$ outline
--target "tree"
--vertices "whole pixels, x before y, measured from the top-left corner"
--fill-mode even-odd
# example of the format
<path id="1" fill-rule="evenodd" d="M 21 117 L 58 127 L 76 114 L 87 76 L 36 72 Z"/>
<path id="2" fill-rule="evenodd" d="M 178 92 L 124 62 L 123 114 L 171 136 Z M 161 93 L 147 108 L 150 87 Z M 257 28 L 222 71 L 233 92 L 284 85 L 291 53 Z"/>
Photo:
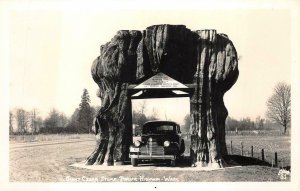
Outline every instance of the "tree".
<path id="1" fill-rule="evenodd" d="M 158 120 L 158 112 L 156 108 L 154 107 L 153 106 L 152 111 L 150 115 L 146 115 L 145 112 L 147 109 L 147 102 L 148 101 L 144 100 L 138 105 L 138 107 L 133 110 L 132 115 L 132 120 L 133 124 L 138 124 L 141 128 L 145 122 L 150 121 Z"/>
<path id="2" fill-rule="evenodd" d="M 77 107 L 71 116 L 70 119 L 70 120 L 68 124 L 68 127 L 71 128 L 77 129 L 78 123 L 78 116 L 79 110 Z"/>
<path id="3" fill-rule="evenodd" d="M 255 121 L 253 121 L 248 117 L 243 118 L 239 120 L 237 120 L 233 118 L 228 116 L 226 120 L 226 130 L 231 131 L 239 130 L 238 131 L 248 130 L 263 129 L 264 127 L 264 119 L 260 119 L 262 118 L 259 116 L 258 116 Z"/>
<path id="4" fill-rule="evenodd" d="M 55 109 L 52 109 L 49 114 L 49 115 L 45 120 L 45 127 L 48 128 L 54 128 L 59 127 L 59 117 L 60 113 Z"/>
<path id="5" fill-rule="evenodd" d="M 35 108 L 31 110 L 30 114 L 30 118 L 31 124 L 30 122 L 31 133 L 33 134 L 38 132 L 38 130 L 41 126 L 41 119 L 38 115 L 38 113 L 37 108 L 36 110 Z"/>
<path id="6" fill-rule="evenodd" d="M 36 126 L 35 127 L 36 133 L 39 133 L 40 130 L 43 126 L 43 120 L 40 116 L 36 116 L 35 123 Z"/>
<path id="7" fill-rule="evenodd" d="M 90 105 L 90 99 L 89 94 L 87 90 L 88 89 L 84 89 L 83 91 L 83 95 L 81 97 L 81 103 L 79 104 L 78 117 L 78 128 L 89 133 L 93 132 L 92 131 L 93 115 L 93 110 L 91 106 Z"/>
<path id="8" fill-rule="evenodd" d="M 144 100 L 139 104 L 139 107 L 138 112 L 142 114 L 144 114 L 145 110 L 146 111 L 147 102 L 148 101 Z"/>
<path id="9" fill-rule="evenodd" d="M 57 109 L 52 109 L 49 114 L 49 115 L 44 121 L 44 127 L 42 128 L 40 128 L 40 133 L 65 133 L 70 132 L 68 127 L 69 125 L 69 121 L 65 114 L 56 110 Z M 41 119 L 39 117 L 36 119 L 38 127 L 39 126 L 41 126 Z M 76 132 L 74 131 L 73 131 L 71 132 Z"/>
<path id="10" fill-rule="evenodd" d="M 24 134 L 28 131 L 29 117 L 29 113 L 23 109 L 22 108 L 18 108 L 20 109 L 17 109 L 16 114 L 17 125 L 18 133 L 23 134 Z"/>
<path id="11" fill-rule="evenodd" d="M 267 101 L 267 108 L 266 117 L 272 121 L 277 123 L 283 126 L 284 130 L 283 134 L 285 134 L 287 129 L 288 125 L 290 125 L 291 117 L 291 86 L 283 82 L 280 82 L 275 86 L 273 94 Z"/>
<path id="12" fill-rule="evenodd" d="M 132 114 L 132 120 L 133 124 L 136 124 L 140 126 L 141 128 L 142 126 L 146 121 L 147 123 L 147 118 L 145 114 L 138 112 L 134 110 Z"/>
<path id="13" fill-rule="evenodd" d="M 255 126 L 254 122 L 252 121 L 251 120 L 249 117 L 245 117 L 247 118 L 242 118 L 239 123 L 239 128 L 237 129 L 242 130 L 253 130 Z"/>
<path id="14" fill-rule="evenodd" d="M 181 129 L 183 131 L 181 132 L 188 133 L 189 133 L 191 124 L 191 121 L 190 114 L 187 114 L 184 118 L 184 124 Z"/>
<path id="15" fill-rule="evenodd" d="M 147 117 L 147 121 L 151 121 L 158 120 L 158 112 L 156 108 L 154 106 L 152 109 L 152 112 L 149 117 L 145 116 Z"/>
<path id="16" fill-rule="evenodd" d="M 226 120 L 226 130 L 231 131 L 235 131 L 237 129 L 241 130 L 240 129 L 240 122 L 237 120 L 229 116 L 228 116 Z"/>
<path id="17" fill-rule="evenodd" d="M 264 127 L 264 123 L 265 119 L 264 119 L 259 116 L 257 116 L 255 121 L 255 125 L 257 129 L 263 129 Z"/>
<path id="18" fill-rule="evenodd" d="M 113 166 L 114 161 L 122 163 L 128 159 L 129 147 L 132 141 L 131 106 L 131 95 L 137 88 L 132 91 L 130 84 L 138 84 L 154 75 L 162 77 L 164 73 L 181 83 L 193 83 L 195 88 L 190 100 L 191 128 L 191 164 L 202 166 L 221 167 L 227 153 L 225 134 L 225 122 L 228 112 L 224 104 L 223 96 L 235 83 L 239 75 L 238 66 L 238 55 L 232 42 L 225 34 L 219 34 L 214 30 L 201 30 L 194 32 L 181 25 L 156 25 L 146 28 L 147 36 L 139 31 L 119 31 L 111 41 L 101 46 L 101 53 L 93 62 L 91 71 L 93 79 L 99 87 L 99 95 L 103 107 L 99 113 L 99 126 L 103 133 L 102 138 L 100 133 L 96 148 L 88 158 L 87 164 L 103 164 L 103 162 Z M 142 96 L 146 98 L 161 98 L 175 95 L 166 89 L 144 89 Z"/>
<path id="19" fill-rule="evenodd" d="M 66 128 L 64 127 L 66 127 L 68 123 L 68 119 L 64 113 L 59 113 L 58 118 L 58 127 Z"/>
<path id="20" fill-rule="evenodd" d="M 13 121 L 13 117 L 14 117 L 12 112 L 10 110 L 9 115 L 9 134 L 13 134 L 13 123 L 12 125 Z"/>

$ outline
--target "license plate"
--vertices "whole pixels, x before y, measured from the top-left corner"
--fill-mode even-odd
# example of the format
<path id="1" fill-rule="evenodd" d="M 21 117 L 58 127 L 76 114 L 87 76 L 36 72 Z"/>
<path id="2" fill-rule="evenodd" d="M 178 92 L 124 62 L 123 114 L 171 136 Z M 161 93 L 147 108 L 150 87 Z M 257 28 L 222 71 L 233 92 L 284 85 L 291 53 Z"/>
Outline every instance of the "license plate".
<path id="1" fill-rule="evenodd" d="M 131 147 L 130 150 L 130 152 L 139 152 L 141 150 L 139 148 L 135 148 Z"/>

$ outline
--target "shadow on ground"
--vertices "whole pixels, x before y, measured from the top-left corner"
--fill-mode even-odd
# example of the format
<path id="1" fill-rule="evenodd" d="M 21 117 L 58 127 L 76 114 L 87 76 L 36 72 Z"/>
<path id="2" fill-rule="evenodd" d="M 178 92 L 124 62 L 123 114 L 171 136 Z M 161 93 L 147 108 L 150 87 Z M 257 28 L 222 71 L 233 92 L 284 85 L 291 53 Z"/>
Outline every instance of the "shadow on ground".
<path id="1" fill-rule="evenodd" d="M 272 164 L 269 163 L 265 161 L 255 158 L 238 155 L 227 155 L 223 157 L 223 158 L 228 166 L 253 166 L 251 165 L 265 166 L 272 167 Z M 284 166 L 282 167 L 278 167 L 281 169 L 289 170 L 290 172 L 291 166 Z"/>
<path id="2" fill-rule="evenodd" d="M 224 159 L 226 164 L 230 166 L 237 166 L 235 165 L 244 166 L 256 165 L 263 166 L 272 166 L 271 164 L 265 161 L 260 160 L 260 159 L 249 157 L 238 155 L 225 155 L 227 156 L 223 156 L 223 160 Z"/>
<path id="3" fill-rule="evenodd" d="M 238 155 L 224 155 L 223 158 L 225 162 L 224 167 L 245 166 L 262 166 L 271 167 L 273 166 L 269 163 L 265 161 L 255 158 Z M 143 167 L 171 167 L 171 165 L 169 161 L 163 160 L 155 160 L 153 161 L 139 161 L 139 162 L 138 166 Z M 190 158 L 190 156 L 184 156 L 177 160 L 176 161 L 176 167 L 183 168 L 190 167 L 192 166 Z M 124 165 L 131 165 L 131 161 L 126 161 L 125 160 Z M 287 166 L 282 168 L 285 168 L 283 169 L 290 170 L 290 166 Z"/>
<path id="4" fill-rule="evenodd" d="M 224 159 L 226 166 L 224 167 L 237 166 L 248 166 L 253 165 L 266 166 L 270 167 L 273 166 L 269 163 L 256 158 L 249 157 L 237 155 L 227 155 L 222 158 Z M 176 166 L 178 167 L 182 167 L 182 168 L 191 166 L 191 161 L 189 156 L 184 156 L 176 161 Z M 150 161 L 147 161 L 143 162 L 138 163 L 142 166 L 158 166 L 156 167 L 163 166 L 170 166 L 170 164 L 168 162 L 164 161 L 156 161 L 154 162 Z M 126 163 L 130 165 L 130 162 L 128 162 Z"/>
<path id="5" fill-rule="evenodd" d="M 166 160 L 157 160 L 151 161 L 147 160 L 149 161 L 139 161 L 139 166 L 147 166 L 162 167 L 171 166 L 170 161 Z M 182 167 L 180 168 L 189 167 L 191 166 L 190 157 L 188 156 L 183 156 L 185 157 L 180 157 L 180 158 L 176 160 L 176 167 Z M 131 165 L 131 163 L 130 161 L 126 161 L 125 160 L 124 165 Z"/>

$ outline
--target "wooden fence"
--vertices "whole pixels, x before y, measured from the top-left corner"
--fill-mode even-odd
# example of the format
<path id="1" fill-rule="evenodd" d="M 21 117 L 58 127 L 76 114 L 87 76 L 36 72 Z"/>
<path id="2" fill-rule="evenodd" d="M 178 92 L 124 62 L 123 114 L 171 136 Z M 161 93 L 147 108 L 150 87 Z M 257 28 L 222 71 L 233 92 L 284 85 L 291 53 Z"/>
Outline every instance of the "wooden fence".
<path id="1" fill-rule="evenodd" d="M 287 160 L 286 157 L 283 156 L 279 157 L 278 152 L 272 152 L 274 153 L 269 152 L 265 152 L 267 151 L 263 148 L 259 149 L 260 150 L 255 150 L 253 145 L 252 145 L 249 147 L 245 147 L 243 142 L 241 142 L 238 144 L 234 144 L 232 140 L 231 140 L 229 146 L 227 143 L 227 148 L 229 156 L 230 155 L 238 155 L 255 158 L 259 159 L 265 162 L 267 162 L 273 167 L 278 167 L 283 168 L 289 166 L 290 166 L 290 160 Z"/>

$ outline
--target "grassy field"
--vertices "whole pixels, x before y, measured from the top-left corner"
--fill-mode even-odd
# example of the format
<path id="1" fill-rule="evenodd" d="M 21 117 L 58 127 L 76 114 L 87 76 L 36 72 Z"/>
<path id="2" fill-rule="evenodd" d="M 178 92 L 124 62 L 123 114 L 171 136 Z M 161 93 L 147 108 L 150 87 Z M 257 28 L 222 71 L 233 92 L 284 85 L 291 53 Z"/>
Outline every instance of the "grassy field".
<path id="1" fill-rule="evenodd" d="M 243 150 L 244 156 L 251 156 L 251 146 L 253 146 L 253 152 L 254 156 L 253 157 L 261 159 L 261 150 L 264 149 L 265 160 L 271 164 L 275 159 L 275 152 L 277 152 L 278 160 L 279 165 L 284 167 L 286 166 L 290 166 L 291 162 L 291 147 L 290 136 L 264 136 L 258 135 L 246 136 L 242 136 L 236 135 L 238 136 L 227 136 L 226 138 L 227 146 L 229 154 L 241 155 L 241 146 L 243 143 Z M 231 140 L 232 141 L 233 149 L 233 153 L 231 153 L 230 144 Z"/>
<path id="2" fill-rule="evenodd" d="M 94 139 L 94 135 L 92 134 L 54 134 L 48 135 L 50 134 L 40 134 L 36 135 L 11 135 L 9 139 L 10 141 L 10 143 L 31 142 L 37 142 L 52 141 L 69 140 L 90 139 Z"/>
<path id="3" fill-rule="evenodd" d="M 85 140 L 91 135 L 79 135 L 78 142 L 70 142 L 62 144 L 43 144 L 43 140 L 39 146 L 27 147 L 23 144 L 25 143 L 13 141 L 10 145 L 10 181 L 24 182 L 63 182 L 69 180 L 82 180 L 82 177 L 88 178 L 92 180 L 96 178 L 99 180 L 104 177 L 109 179 L 114 178 L 118 179 L 120 176 L 133 177 L 142 177 L 149 178 L 156 177 L 162 180 L 166 177 L 171 177 L 175 181 L 187 181 L 185 182 L 196 181 L 212 182 L 219 181 L 231 181 L 235 182 L 248 181 L 281 181 L 278 175 L 279 169 L 265 166 L 245 166 L 214 171 L 170 171 L 164 171 L 148 170 L 142 171 L 138 170 L 122 171 L 94 171 L 86 169 L 82 169 L 68 166 L 72 164 L 83 161 L 93 151 L 95 144 L 93 137 L 88 140 Z M 256 137 L 238 137 L 236 136 L 228 138 L 229 142 L 231 139 L 235 142 L 248 140 L 252 140 L 254 144 Z M 269 142 L 273 140 L 277 142 L 281 139 L 283 142 L 290 141 L 283 137 L 277 137 L 277 139 L 272 138 L 264 139 L 256 139 L 256 142 L 261 142 L 263 146 L 263 140 Z M 19 143 L 23 147 L 17 147 Z M 49 142 L 49 138 L 44 143 Z M 289 148 L 284 149 L 289 151 Z M 287 177 L 288 182 L 290 177 Z"/>

